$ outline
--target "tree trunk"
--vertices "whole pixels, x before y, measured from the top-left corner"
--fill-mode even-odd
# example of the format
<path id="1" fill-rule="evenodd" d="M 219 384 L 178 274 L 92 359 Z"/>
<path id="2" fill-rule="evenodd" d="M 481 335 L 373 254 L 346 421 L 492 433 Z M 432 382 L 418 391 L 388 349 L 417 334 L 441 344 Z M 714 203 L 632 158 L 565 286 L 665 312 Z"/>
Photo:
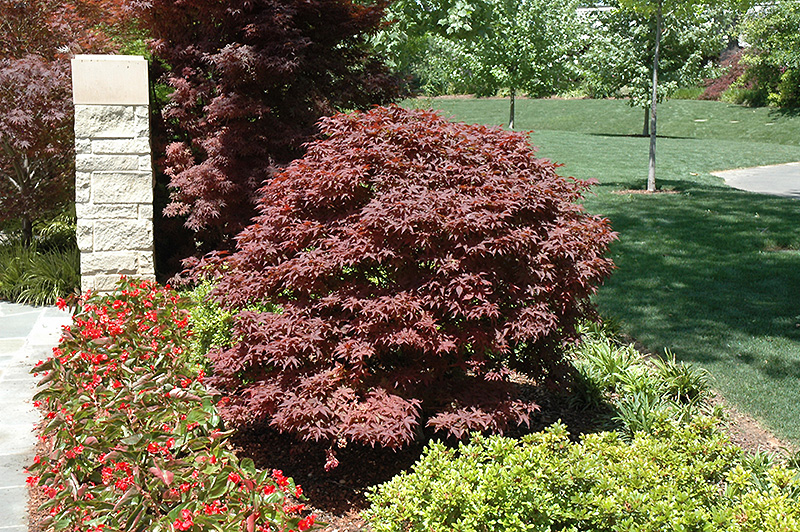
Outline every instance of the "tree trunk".
<path id="1" fill-rule="evenodd" d="M 647 137 L 650 135 L 650 131 L 649 127 L 650 123 L 650 106 L 649 104 L 644 107 L 644 118 L 642 134 L 643 137 Z"/>
<path id="2" fill-rule="evenodd" d="M 22 216 L 22 231 L 23 245 L 26 247 L 30 247 L 33 240 L 32 220 L 26 216 Z"/>
<path id="3" fill-rule="evenodd" d="M 654 56 L 651 108 L 649 166 L 647 190 L 653 193 L 656 189 L 656 178 L 655 174 L 656 156 L 657 115 L 657 92 L 658 74 L 660 43 L 662 31 L 662 0 L 658 0 L 656 16 L 656 32 Z"/>
<path id="4" fill-rule="evenodd" d="M 515 89 L 512 87 L 510 90 L 510 111 L 509 126 L 508 126 L 510 130 L 514 130 L 515 126 Z"/>

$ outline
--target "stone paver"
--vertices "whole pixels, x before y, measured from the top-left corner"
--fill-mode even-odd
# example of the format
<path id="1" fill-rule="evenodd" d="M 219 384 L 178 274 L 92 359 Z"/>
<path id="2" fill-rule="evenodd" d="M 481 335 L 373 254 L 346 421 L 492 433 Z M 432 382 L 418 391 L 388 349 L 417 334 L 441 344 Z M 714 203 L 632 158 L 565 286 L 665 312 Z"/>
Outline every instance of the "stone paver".
<path id="1" fill-rule="evenodd" d="M 20 532 L 28 530 L 27 519 L 28 492 L 25 482 L 27 475 L 23 468 L 33 459 L 36 439 L 33 430 L 40 416 L 31 403 L 37 380 L 28 370 L 39 360 L 46 358 L 59 340 L 62 326 L 70 323 L 70 315 L 52 307 L 33 307 L 0 301 L 0 510 L 0 532 Z"/>

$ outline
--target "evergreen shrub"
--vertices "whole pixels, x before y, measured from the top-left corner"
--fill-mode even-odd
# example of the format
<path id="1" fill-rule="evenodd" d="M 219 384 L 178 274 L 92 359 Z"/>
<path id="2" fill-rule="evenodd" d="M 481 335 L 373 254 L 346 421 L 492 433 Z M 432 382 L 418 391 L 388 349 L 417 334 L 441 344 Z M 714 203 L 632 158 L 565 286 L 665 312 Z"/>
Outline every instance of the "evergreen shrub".
<path id="1" fill-rule="evenodd" d="M 454 449 L 439 443 L 431 444 L 411 470 L 374 489 L 368 495 L 371 504 L 364 517 L 376 532 L 419 532 L 586 531 L 739 531 L 800 531 L 800 478 L 797 471 L 782 465 L 754 468 L 717 428 L 715 418 L 698 416 L 688 426 L 672 421 L 662 421 L 651 435 L 640 431 L 629 444 L 613 432 L 584 435 L 580 442 L 571 442 L 563 425 L 557 424 L 540 433 L 524 437 L 522 441 L 499 436 L 487 437 L 476 435 L 471 442 Z"/>

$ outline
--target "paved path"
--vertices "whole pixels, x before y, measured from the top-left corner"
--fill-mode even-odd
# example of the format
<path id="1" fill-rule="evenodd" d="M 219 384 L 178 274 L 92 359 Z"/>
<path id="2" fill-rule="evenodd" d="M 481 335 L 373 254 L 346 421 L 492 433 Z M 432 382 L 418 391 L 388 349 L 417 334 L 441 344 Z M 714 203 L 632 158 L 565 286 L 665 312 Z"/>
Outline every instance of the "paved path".
<path id="1" fill-rule="evenodd" d="M 60 338 L 61 326 L 70 323 L 72 316 L 53 307 L 33 307 L 0 301 L 0 532 L 23 532 L 28 530 L 27 519 L 28 497 L 24 467 L 32 461 L 36 439 L 32 429 L 40 416 L 31 404 L 37 380 L 28 371 L 36 362 L 49 356 Z"/>
<path id="2" fill-rule="evenodd" d="M 723 178 L 728 186 L 742 190 L 785 197 L 800 198 L 800 162 L 792 163 L 712 172 L 713 175 Z"/>

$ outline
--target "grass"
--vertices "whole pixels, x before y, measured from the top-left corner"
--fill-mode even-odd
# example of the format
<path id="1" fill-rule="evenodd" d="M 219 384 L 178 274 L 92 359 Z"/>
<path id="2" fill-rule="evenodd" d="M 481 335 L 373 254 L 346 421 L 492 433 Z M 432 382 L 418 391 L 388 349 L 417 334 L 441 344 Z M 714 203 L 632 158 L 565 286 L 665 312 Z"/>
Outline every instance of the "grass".
<path id="1" fill-rule="evenodd" d="M 634 136 L 641 131 L 643 112 L 620 101 L 596 100 L 522 100 L 517 102 L 519 129 L 533 129 L 532 142 L 540 148 L 540 154 L 564 164 L 561 173 L 581 178 L 596 178 L 600 183 L 585 199 L 587 210 L 610 218 L 620 238 L 610 249 L 618 269 L 595 298 L 602 314 L 619 320 L 624 330 L 654 352 L 670 349 L 680 360 L 695 363 L 711 372 L 714 385 L 730 403 L 753 415 L 781 437 L 800 445 L 800 214 L 798 201 L 732 190 L 710 171 L 800 160 L 800 117 L 765 108 L 752 109 L 719 102 L 670 101 L 660 105 L 657 178 L 659 187 L 676 193 L 649 195 L 619 192 L 644 188 L 647 175 L 648 139 Z M 475 123 L 500 124 L 507 118 L 507 100 L 438 99 L 408 103 L 439 108 L 458 119 Z"/>

